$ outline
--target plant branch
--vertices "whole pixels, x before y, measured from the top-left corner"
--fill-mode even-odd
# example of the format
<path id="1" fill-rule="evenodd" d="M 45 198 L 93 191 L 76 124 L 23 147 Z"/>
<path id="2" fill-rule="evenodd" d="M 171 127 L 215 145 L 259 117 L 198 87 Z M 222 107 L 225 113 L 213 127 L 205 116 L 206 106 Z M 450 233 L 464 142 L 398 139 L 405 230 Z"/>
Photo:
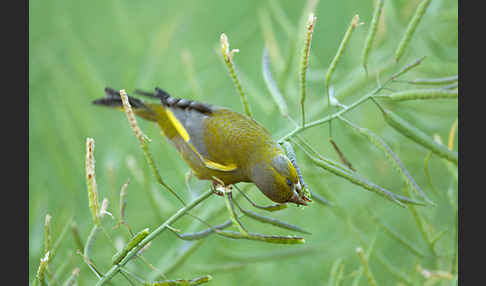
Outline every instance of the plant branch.
<path id="1" fill-rule="evenodd" d="M 197 197 L 195 200 L 179 210 L 167 220 L 157 228 L 149 234 L 141 241 L 127 253 L 127 254 L 119 263 L 115 265 L 97 282 L 96 286 L 100 286 L 110 281 L 114 275 L 120 271 L 120 268 L 124 266 L 130 259 L 136 255 L 141 248 L 151 241 L 168 228 L 168 226 L 176 221 L 180 218 L 190 210 L 198 205 L 209 197 L 213 194 L 213 190 L 209 190 Z"/>

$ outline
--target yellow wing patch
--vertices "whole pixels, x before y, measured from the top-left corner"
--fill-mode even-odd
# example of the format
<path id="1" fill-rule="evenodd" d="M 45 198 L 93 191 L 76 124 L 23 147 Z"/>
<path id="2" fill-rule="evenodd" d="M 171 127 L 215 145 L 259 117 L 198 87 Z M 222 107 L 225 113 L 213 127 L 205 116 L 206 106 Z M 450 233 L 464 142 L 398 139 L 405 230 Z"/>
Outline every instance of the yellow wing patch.
<path id="1" fill-rule="evenodd" d="M 207 168 L 215 170 L 227 172 L 232 171 L 237 169 L 237 165 L 232 163 L 227 165 L 224 165 L 204 158 L 196 149 L 193 145 L 189 143 L 190 137 L 187 131 L 184 127 L 172 112 L 172 111 L 166 108 L 167 117 L 175 128 L 177 132 L 190 147 L 196 155 L 197 155 Z"/>
<path id="2" fill-rule="evenodd" d="M 237 165 L 232 163 L 227 165 L 225 165 L 206 159 L 198 152 L 192 144 L 189 144 L 189 145 L 193 151 L 201 160 L 207 168 L 215 170 L 222 171 L 226 172 L 235 170 L 237 169 Z"/>
<path id="3" fill-rule="evenodd" d="M 207 167 L 214 170 L 225 171 L 225 172 L 232 171 L 236 170 L 237 168 L 236 164 L 231 163 L 233 164 L 224 165 L 208 160 L 206 160 L 205 163 L 206 167 Z"/>
<path id="4" fill-rule="evenodd" d="M 188 133 L 184 127 L 180 122 L 175 116 L 172 112 L 172 111 L 167 108 L 165 110 L 168 118 L 176 130 L 179 135 L 183 138 L 185 142 L 188 142 L 190 138 L 189 134 Z"/>

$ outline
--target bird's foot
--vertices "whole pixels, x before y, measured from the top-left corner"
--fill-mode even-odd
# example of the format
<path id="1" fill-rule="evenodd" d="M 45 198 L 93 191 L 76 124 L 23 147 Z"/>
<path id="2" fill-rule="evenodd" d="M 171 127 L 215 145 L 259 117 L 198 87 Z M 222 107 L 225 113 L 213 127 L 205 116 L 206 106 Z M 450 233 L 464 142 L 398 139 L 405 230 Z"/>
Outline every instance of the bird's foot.
<path id="1" fill-rule="evenodd" d="M 215 179 L 217 180 L 213 180 L 212 183 L 212 188 L 214 193 L 219 196 L 224 196 L 224 193 L 227 193 L 232 191 L 232 185 L 230 185 L 226 186 L 222 181 L 216 178 Z"/>

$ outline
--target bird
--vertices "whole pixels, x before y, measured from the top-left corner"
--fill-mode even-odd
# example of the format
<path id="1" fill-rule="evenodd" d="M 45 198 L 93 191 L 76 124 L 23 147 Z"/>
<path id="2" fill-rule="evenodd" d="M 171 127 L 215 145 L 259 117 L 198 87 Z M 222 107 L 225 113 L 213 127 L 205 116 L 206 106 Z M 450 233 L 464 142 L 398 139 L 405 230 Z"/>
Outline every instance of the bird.
<path id="1" fill-rule="evenodd" d="M 147 103 L 140 99 L 128 95 L 128 101 L 136 115 L 144 119 L 158 124 L 163 134 L 178 152 L 198 179 L 212 181 L 214 186 L 219 185 L 229 186 L 241 182 L 247 182 L 254 183 L 261 192 L 272 201 L 278 203 L 294 203 L 298 205 L 307 205 L 311 200 L 305 195 L 296 169 L 280 145 L 272 139 L 271 135 L 267 129 L 252 118 L 224 107 L 187 99 L 173 97 L 163 90 L 157 87 L 153 93 L 135 89 L 136 94 L 158 100 L 161 103 Z M 92 104 L 116 108 L 123 110 L 123 105 L 119 91 L 106 86 L 105 91 L 106 97 L 94 100 Z"/>

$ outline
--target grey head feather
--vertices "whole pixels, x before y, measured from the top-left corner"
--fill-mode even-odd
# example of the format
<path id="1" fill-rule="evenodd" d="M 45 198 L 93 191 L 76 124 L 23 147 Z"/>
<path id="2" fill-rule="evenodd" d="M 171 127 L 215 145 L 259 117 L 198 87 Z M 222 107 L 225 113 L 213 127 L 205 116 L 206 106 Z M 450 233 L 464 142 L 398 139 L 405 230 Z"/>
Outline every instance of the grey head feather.
<path id="1" fill-rule="evenodd" d="M 252 168 L 250 177 L 252 181 L 256 184 L 260 191 L 273 201 L 278 202 L 283 202 L 287 198 L 283 198 L 275 191 L 276 187 L 271 171 L 271 166 L 267 165 L 262 162 L 262 163 L 255 164 Z"/>
<path id="2" fill-rule="evenodd" d="M 290 161 L 289 160 L 286 156 L 282 154 L 277 154 L 272 160 L 272 165 L 275 169 L 277 172 L 286 177 L 290 177 L 289 164 Z"/>

